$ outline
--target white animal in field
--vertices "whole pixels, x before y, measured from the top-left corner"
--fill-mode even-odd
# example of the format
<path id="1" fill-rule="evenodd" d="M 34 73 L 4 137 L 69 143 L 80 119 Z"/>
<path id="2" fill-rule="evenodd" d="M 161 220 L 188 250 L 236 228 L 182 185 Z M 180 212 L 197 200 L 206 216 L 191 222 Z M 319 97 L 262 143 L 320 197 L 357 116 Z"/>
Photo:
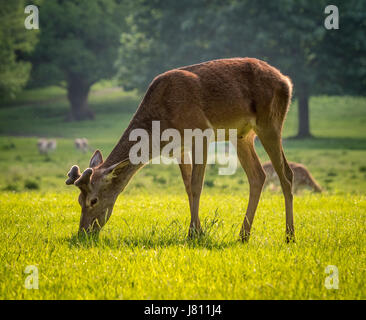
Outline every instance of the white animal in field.
<path id="1" fill-rule="evenodd" d="M 45 139 L 39 139 L 37 143 L 38 151 L 39 149 L 40 154 L 45 154 L 47 149 L 47 140 Z"/>
<path id="2" fill-rule="evenodd" d="M 52 139 L 49 140 L 42 138 L 43 139 L 39 139 L 37 143 L 38 151 L 39 149 L 40 154 L 46 154 L 46 155 L 50 152 L 54 151 L 56 149 L 57 145 L 57 144 L 56 140 Z"/>
<path id="3" fill-rule="evenodd" d="M 83 153 L 87 152 L 89 148 L 89 144 L 87 139 L 85 138 L 78 138 L 76 139 L 75 140 L 75 145 L 76 149 L 82 151 Z"/>

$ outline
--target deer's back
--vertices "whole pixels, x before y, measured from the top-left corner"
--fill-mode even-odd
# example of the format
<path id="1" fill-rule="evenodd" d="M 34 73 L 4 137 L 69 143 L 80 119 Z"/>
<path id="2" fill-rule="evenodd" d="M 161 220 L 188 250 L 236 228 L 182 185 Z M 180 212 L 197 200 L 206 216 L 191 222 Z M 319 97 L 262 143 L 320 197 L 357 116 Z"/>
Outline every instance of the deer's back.
<path id="1" fill-rule="evenodd" d="M 289 95 L 291 91 L 291 84 L 288 78 L 280 73 L 280 71 L 264 62 L 253 58 L 232 58 L 215 60 L 168 71 L 156 77 L 150 86 L 143 100 L 150 110 L 145 110 L 154 114 L 158 114 L 161 119 L 176 119 L 183 122 L 185 117 L 194 117 L 197 112 L 207 118 L 207 124 L 214 128 L 235 128 L 239 130 L 244 130 L 258 120 L 258 115 L 264 116 L 271 113 L 271 101 L 277 93 L 283 91 L 283 95 Z"/>

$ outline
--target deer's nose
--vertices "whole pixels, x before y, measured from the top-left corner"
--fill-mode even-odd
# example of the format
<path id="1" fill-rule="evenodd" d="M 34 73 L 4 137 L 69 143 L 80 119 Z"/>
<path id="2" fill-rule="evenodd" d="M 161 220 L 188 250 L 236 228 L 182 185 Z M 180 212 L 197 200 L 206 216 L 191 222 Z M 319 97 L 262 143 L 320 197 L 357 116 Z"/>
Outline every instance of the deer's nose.
<path id="1" fill-rule="evenodd" d="M 98 220 L 95 218 L 90 218 L 92 219 L 86 218 L 82 218 L 79 227 L 79 233 L 84 233 L 84 232 L 88 233 L 93 232 L 100 230 L 101 227 Z"/>

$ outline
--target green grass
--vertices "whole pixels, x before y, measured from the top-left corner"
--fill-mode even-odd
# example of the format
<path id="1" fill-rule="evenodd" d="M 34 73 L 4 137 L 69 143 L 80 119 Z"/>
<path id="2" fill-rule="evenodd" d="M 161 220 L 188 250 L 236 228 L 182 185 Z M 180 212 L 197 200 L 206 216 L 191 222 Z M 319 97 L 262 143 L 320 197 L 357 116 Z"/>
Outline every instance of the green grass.
<path id="1" fill-rule="evenodd" d="M 287 245 L 284 240 L 284 207 L 282 197 L 265 194 L 259 206 L 251 240 L 247 245 L 237 241 L 246 200 L 239 196 L 224 195 L 220 197 L 207 195 L 203 196 L 201 206 L 201 218 L 205 234 L 203 238 L 196 240 L 187 240 L 186 236 L 189 223 L 188 205 L 184 195 L 145 195 L 121 196 L 111 219 L 98 239 L 79 239 L 75 236 L 79 217 L 79 209 L 75 199 L 76 191 L 70 194 L 40 193 L 3 194 L 0 212 L 1 235 L 0 296 L 5 299 L 96 299 L 340 299 L 362 299 L 366 297 L 365 282 L 365 231 L 364 227 L 366 203 L 364 196 L 320 196 L 308 195 L 294 200 L 298 243 Z M 23 287 L 27 275 L 23 272 L 27 265 L 36 265 L 39 270 L 39 290 L 28 290 Z M 339 272 L 339 290 L 329 290 L 324 287 L 327 265 L 336 265 Z"/>
<path id="2" fill-rule="evenodd" d="M 67 98 L 66 82 L 61 86 L 51 86 L 39 88 L 31 89 L 24 90 L 17 95 L 16 98 L 6 98 L 0 97 L 0 106 L 11 106 L 32 105 L 36 105 L 42 103 L 52 103 L 56 101 L 61 101 L 65 102 Z M 107 89 L 116 86 L 116 82 L 109 80 L 106 80 L 98 82 L 91 87 L 91 93 L 92 95 L 99 91 Z"/>
<path id="3" fill-rule="evenodd" d="M 13 102 L 2 102 L 0 109 L 0 267 L 0 299 L 80 299 L 85 298 L 150 299 L 365 299 L 365 266 L 366 162 L 366 98 L 338 97 L 311 97 L 311 129 L 316 138 L 301 141 L 290 139 L 297 131 L 297 102 L 293 102 L 285 125 L 284 142 L 285 152 L 289 160 L 304 163 L 325 190 L 321 196 L 304 191 L 296 195 L 294 203 L 297 244 L 286 244 L 284 240 L 285 218 L 282 193 L 263 192 L 253 227 L 253 236 L 247 245 L 237 241 L 248 198 L 248 186 L 246 176 L 240 167 L 233 176 L 218 176 L 218 166 L 208 166 L 200 210 L 201 220 L 205 234 L 201 239 L 187 240 L 190 213 L 178 166 L 150 165 L 139 172 L 127 189 L 119 198 L 112 217 L 97 239 L 79 239 L 76 235 L 81 211 L 77 201 L 77 188 L 65 185 L 66 173 L 73 164 L 79 164 L 82 169 L 86 168 L 93 149 L 100 148 L 106 156 L 110 152 L 130 120 L 141 99 L 136 94 L 106 89 L 109 83 L 96 85 L 90 98 L 90 105 L 96 114 L 96 121 L 64 122 L 68 107 L 65 92 L 55 87 L 24 92 Z M 33 264 L 39 268 L 39 290 L 24 289 L 25 267 Z M 38 137 L 57 138 L 57 150 L 48 156 L 39 155 L 36 145 Z M 339 271 L 339 290 L 327 290 L 324 285 L 327 265 L 336 265 Z M 74 149 L 73 140 L 78 137 L 87 137 L 92 147 L 86 155 Z M 257 150 L 262 161 L 269 159 L 258 143 Z"/>
<path id="4" fill-rule="evenodd" d="M 83 169 L 87 168 L 92 151 L 84 154 L 76 150 L 71 139 L 59 138 L 57 150 L 48 156 L 39 155 L 36 145 L 38 138 L 0 137 L 0 169 L 1 173 L 0 190 L 15 191 L 26 191 L 25 185 L 26 181 L 34 181 L 38 183 L 40 191 L 67 191 L 71 188 L 65 185 L 66 174 L 73 164 L 77 164 Z M 338 194 L 344 194 L 348 193 L 361 194 L 366 190 L 365 150 L 356 150 L 327 146 L 320 148 L 316 147 L 318 141 L 308 142 L 286 141 L 285 150 L 288 160 L 297 162 L 304 163 L 327 193 Z M 154 165 L 150 164 L 138 173 L 126 191 L 132 193 L 144 191 L 155 192 L 162 192 L 168 190 L 175 193 L 184 191 L 178 166 L 174 165 Z M 247 179 L 240 166 L 234 175 L 218 176 L 218 165 L 210 165 L 206 172 L 206 191 L 219 193 L 223 192 L 244 194 L 248 191 Z M 106 157 L 117 139 L 113 141 L 100 139 L 89 140 L 93 148 L 100 148 Z M 262 161 L 269 159 L 261 146 L 256 147 Z M 316 145 L 311 149 L 311 144 Z"/>

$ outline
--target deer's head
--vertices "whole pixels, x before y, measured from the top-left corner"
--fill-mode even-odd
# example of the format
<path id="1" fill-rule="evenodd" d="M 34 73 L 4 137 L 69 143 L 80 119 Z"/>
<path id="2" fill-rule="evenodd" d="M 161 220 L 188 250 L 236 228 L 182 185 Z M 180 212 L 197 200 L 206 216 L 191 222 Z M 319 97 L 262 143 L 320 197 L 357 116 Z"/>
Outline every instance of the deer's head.
<path id="1" fill-rule="evenodd" d="M 85 230 L 86 232 L 97 231 L 101 229 L 110 217 L 116 200 L 118 195 L 121 191 L 119 187 L 120 182 L 118 176 L 126 165 L 129 163 L 128 159 L 107 167 L 103 166 L 103 160 L 101 152 L 97 149 L 94 153 L 90 161 L 89 167 L 82 173 L 77 165 L 74 165 L 68 173 L 67 185 L 73 184 L 81 190 L 78 200 L 81 207 L 81 217 L 80 221 L 79 232 Z"/>

